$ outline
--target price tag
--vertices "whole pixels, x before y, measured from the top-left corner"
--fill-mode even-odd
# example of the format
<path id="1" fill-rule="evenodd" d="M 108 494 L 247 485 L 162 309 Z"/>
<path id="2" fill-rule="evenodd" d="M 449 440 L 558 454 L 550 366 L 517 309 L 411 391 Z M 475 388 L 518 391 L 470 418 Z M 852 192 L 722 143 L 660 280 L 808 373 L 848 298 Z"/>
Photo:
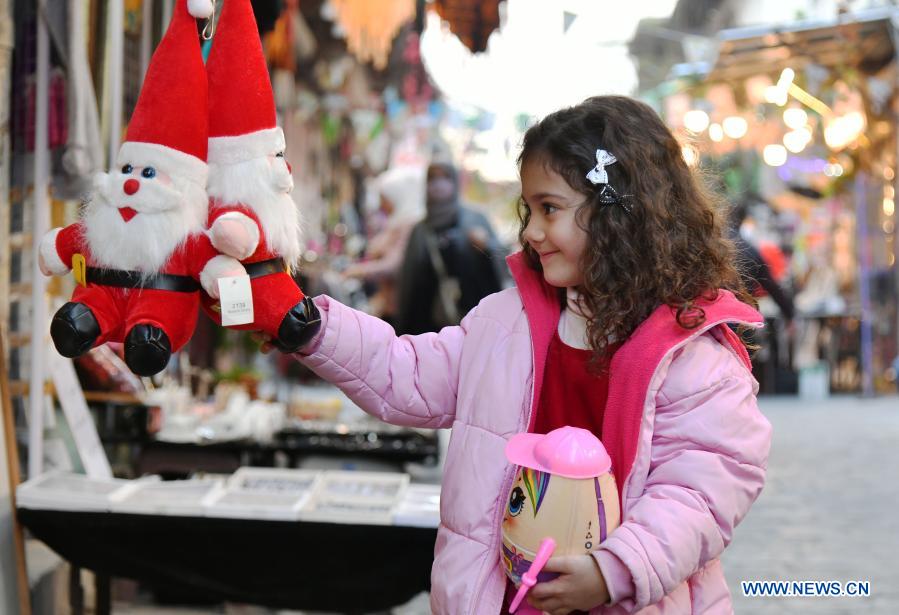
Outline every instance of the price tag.
<path id="1" fill-rule="evenodd" d="M 226 277 L 217 279 L 220 299 L 222 326 L 228 326 L 248 324 L 252 323 L 254 319 L 252 292 L 249 275 Z"/>

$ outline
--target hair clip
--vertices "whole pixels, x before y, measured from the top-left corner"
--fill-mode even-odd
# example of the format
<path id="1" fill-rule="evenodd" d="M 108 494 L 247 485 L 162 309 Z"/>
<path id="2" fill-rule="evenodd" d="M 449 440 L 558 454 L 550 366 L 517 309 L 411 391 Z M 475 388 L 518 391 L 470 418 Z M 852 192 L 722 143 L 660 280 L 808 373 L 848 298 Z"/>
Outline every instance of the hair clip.
<path id="1" fill-rule="evenodd" d="M 602 185 L 597 198 L 601 206 L 620 205 L 627 213 L 631 213 L 630 205 L 627 204 L 626 200 L 632 196 L 630 195 L 621 195 L 608 183 Z"/>
<path id="2" fill-rule="evenodd" d="M 592 184 L 608 184 L 608 175 L 605 166 L 618 162 L 614 155 L 602 149 L 596 149 L 596 166 L 587 173 L 586 177 Z"/>

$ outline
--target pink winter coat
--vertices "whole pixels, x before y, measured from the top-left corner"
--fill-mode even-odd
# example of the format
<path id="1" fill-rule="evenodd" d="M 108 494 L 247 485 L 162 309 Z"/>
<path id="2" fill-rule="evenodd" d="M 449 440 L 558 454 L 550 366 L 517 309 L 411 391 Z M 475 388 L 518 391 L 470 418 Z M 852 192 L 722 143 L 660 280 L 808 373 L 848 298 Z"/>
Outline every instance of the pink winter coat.
<path id="1" fill-rule="evenodd" d="M 707 319 L 701 327 L 687 331 L 676 325 L 671 309 L 661 306 L 639 327 L 613 357 L 602 439 L 612 459 L 622 501 L 622 523 L 595 552 L 612 596 L 611 605 L 594 609 L 593 613 L 731 613 L 730 594 L 718 558 L 762 488 L 772 429 L 756 406 L 757 384 L 750 374 L 746 352 L 723 323 L 737 322 L 760 327 L 761 316 L 723 290 L 714 301 L 703 304 Z M 506 440 L 532 425 L 534 400 L 538 398 L 548 346 L 561 314 L 557 294 L 517 253 L 507 259 L 518 286 L 487 297 L 456 326 L 424 335 L 397 337 L 388 324 L 322 296 L 314 299 L 324 318 L 321 332 L 298 359 L 324 378 L 336 384 L 367 412 L 393 424 L 430 428 L 453 428 L 442 482 L 441 513 L 432 572 L 431 610 L 440 615 L 499 614 L 507 581 L 500 562 L 501 518 L 515 469 L 504 459 Z"/>

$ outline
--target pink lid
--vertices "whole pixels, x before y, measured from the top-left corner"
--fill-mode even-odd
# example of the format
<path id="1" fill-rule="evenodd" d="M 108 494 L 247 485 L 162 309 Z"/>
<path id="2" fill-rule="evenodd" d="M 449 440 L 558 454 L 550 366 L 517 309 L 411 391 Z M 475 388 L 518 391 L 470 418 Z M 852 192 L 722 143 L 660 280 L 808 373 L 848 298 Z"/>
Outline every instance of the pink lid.
<path id="1" fill-rule="evenodd" d="M 514 464 L 570 478 L 581 479 L 599 476 L 611 470 L 611 460 L 600 440 L 588 430 L 569 426 L 565 426 L 544 434 L 523 433 L 515 435 L 508 441 L 505 451 L 508 460 Z"/>

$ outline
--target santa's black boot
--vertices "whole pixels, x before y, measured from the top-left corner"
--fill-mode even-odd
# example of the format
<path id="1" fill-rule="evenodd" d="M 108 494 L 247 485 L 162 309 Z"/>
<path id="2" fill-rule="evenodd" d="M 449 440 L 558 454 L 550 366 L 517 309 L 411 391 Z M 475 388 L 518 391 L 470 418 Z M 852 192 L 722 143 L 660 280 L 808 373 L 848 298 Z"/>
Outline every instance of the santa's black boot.
<path id="1" fill-rule="evenodd" d="M 78 357 L 91 349 L 100 333 L 99 324 L 92 312 L 85 304 L 74 302 L 68 302 L 57 311 L 52 320 L 50 330 L 55 347 L 62 356 L 69 358 Z"/>
<path id="2" fill-rule="evenodd" d="M 294 306 L 284 317 L 279 327 L 277 339 L 273 340 L 273 345 L 284 353 L 293 353 L 310 341 L 319 330 L 321 325 L 320 313 L 310 297 L 305 297 L 302 301 Z"/>
<path id="3" fill-rule="evenodd" d="M 131 371 L 140 376 L 151 376 L 163 370 L 168 363 L 171 355 L 171 346 L 170 341 L 166 333 L 158 327 L 147 324 L 138 324 L 131 329 L 125 341 L 125 361 Z"/>

